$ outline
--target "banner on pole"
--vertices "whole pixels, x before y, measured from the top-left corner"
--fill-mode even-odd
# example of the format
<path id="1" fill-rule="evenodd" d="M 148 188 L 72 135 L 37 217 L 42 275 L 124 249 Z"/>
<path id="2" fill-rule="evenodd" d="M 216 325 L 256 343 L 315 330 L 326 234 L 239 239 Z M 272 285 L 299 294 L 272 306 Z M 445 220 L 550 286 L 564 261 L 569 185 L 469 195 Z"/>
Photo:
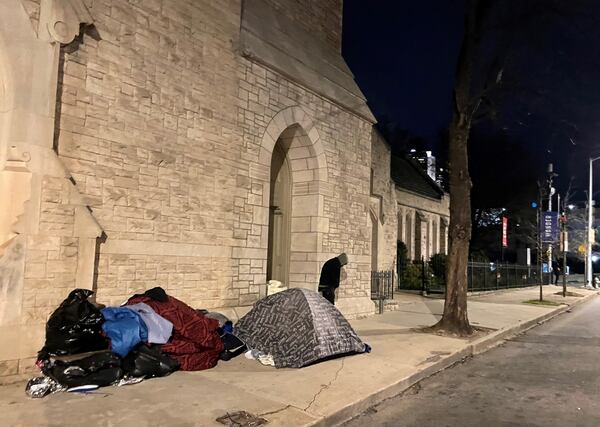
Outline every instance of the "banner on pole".
<path id="1" fill-rule="evenodd" d="M 542 212 L 540 219 L 539 230 L 541 238 L 541 243 L 556 243 L 559 238 L 559 220 L 558 212 Z"/>
<path id="2" fill-rule="evenodd" d="M 506 217 L 502 217 L 502 245 L 503 247 L 507 247 L 508 245 L 507 236 L 508 218 Z"/>

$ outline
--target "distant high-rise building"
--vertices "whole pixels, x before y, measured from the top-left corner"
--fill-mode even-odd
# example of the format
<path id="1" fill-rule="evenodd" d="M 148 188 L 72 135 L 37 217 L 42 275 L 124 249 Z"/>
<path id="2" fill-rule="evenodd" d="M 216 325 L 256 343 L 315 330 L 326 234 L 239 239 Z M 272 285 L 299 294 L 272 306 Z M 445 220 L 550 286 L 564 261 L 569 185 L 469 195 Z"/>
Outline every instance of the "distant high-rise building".
<path id="1" fill-rule="evenodd" d="M 448 191 L 448 172 L 447 168 L 438 167 L 437 172 L 436 181 L 440 187 L 446 191 Z"/>
<path id="2" fill-rule="evenodd" d="M 408 157 L 412 159 L 418 163 L 423 169 L 441 188 L 446 189 L 447 185 L 447 169 L 440 167 L 436 167 L 436 157 L 432 155 L 432 151 L 418 151 L 415 149 L 411 149 L 408 154 Z"/>
<path id="3" fill-rule="evenodd" d="M 436 162 L 436 158 L 433 156 L 431 151 L 424 151 L 418 152 L 414 149 L 411 149 L 408 156 L 420 164 L 430 177 L 435 181 L 437 180 Z"/>

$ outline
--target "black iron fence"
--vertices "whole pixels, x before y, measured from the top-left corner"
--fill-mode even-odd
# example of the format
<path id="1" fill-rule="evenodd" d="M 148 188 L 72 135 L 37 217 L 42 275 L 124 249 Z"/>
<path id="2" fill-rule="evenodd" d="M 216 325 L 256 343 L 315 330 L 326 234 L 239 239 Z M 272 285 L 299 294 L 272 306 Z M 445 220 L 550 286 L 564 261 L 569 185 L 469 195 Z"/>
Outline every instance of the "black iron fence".
<path id="1" fill-rule="evenodd" d="M 379 314 L 383 313 L 384 301 L 387 299 L 393 299 L 394 293 L 394 272 L 390 270 L 391 271 L 371 271 L 371 299 L 378 302 L 379 306 Z"/>
<path id="2" fill-rule="evenodd" d="M 531 266 L 502 263 L 485 263 L 469 262 L 468 273 L 469 291 L 476 291 L 524 287 L 539 284 L 539 271 L 535 266 Z"/>
<path id="3" fill-rule="evenodd" d="M 530 266 L 502 263 L 489 263 L 469 261 L 467 270 L 468 286 L 468 291 L 480 291 L 524 287 L 539 284 L 539 272 L 535 266 Z M 445 256 L 435 256 L 429 261 L 408 261 L 398 264 L 398 289 L 407 290 L 418 290 L 424 292 L 444 292 L 446 285 L 446 261 Z"/>

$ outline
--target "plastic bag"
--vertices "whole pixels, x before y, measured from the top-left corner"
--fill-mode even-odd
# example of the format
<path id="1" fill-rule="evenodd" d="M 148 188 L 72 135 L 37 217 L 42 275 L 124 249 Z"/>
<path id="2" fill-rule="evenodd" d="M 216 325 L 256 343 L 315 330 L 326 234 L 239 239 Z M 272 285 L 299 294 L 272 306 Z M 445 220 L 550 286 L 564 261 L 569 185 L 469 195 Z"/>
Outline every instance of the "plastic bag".
<path id="1" fill-rule="evenodd" d="M 203 309 L 196 310 L 196 311 L 208 318 L 216 319 L 219 323 L 219 327 L 223 327 L 227 322 L 231 323 L 231 321 L 224 315 L 220 313 L 216 312 L 211 312 L 207 310 Z"/>
<path id="2" fill-rule="evenodd" d="M 179 369 L 179 363 L 167 355 L 161 352 L 160 346 L 154 346 L 150 347 L 146 345 L 141 344 L 131 351 L 123 360 L 123 368 L 126 373 L 131 376 L 138 377 L 142 376 L 149 377 L 160 377 L 165 376 Z"/>
<path id="3" fill-rule="evenodd" d="M 66 390 L 68 388 L 61 385 L 54 380 L 48 377 L 44 376 L 39 376 L 41 377 L 36 377 L 29 380 L 26 386 L 25 391 L 28 396 L 32 398 L 42 398 L 49 394 L 50 394 Z"/>
<path id="4" fill-rule="evenodd" d="M 126 375 L 117 383 L 113 385 L 120 387 L 122 386 L 136 384 L 141 382 L 146 378 L 144 377 L 134 377 L 127 375 Z"/>
<path id="5" fill-rule="evenodd" d="M 89 296 L 93 295 L 93 291 L 85 289 L 75 289 L 69 295 L 51 315 L 46 326 L 46 343 L 38 355 L 38 360 L 47 359 L 49 355 L 63 355 L 80 353 L 104 349 L 108 348 L 108 342 L 101 334 L 101 326 L 104 320 L 102 315 L 98 308 L 88 301 Z"/>
<path id="6" fill-rule="evenodd" d="M 52 362 L 43 368 L 43 373 L 56 381 L 63 386 L 72 387 L 78 387 L 84 385 L 89 385 L 106 386 L 114 383 L 120 380 L 123 376 L 123 371 L 121 368 L 121 359 L 115 354 L 111 352 L 101 352 L 84 358 L 68 362 L 60 361 L 56 361 Z"/>

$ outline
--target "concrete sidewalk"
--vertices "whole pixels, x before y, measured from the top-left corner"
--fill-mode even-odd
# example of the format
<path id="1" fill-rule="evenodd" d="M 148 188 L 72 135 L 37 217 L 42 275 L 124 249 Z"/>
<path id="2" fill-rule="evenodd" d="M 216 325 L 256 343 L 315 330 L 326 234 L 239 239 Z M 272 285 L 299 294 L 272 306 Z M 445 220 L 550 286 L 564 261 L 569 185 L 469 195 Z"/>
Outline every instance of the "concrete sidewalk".
<path id="1" fill-rule="evenodd" d="M 277 369 L 265 366 L 241 356 L 229 362 L 221 362 L 215 369 L 199 372 L 177 372 L 168 377 L 149 380 L 136 385 L 104 388 L 89 394 L 60 393 L 41 399 L 30 399 L 25 395 L 23 383 L 0 387 L 1 425 L 18 426 L 204 426 L 221 425 L 214 420 L 228 413 L 244 410 L 267 419 L 273 426 L 333 425 L 360 413 L 379 400 L 396 395 L 421 379 L 449 366 L 465 357 L 492 347 L 505 339 L 596 295 L 598 291 L 569 286 L 570 291 L 576 292 L 583 297 L 565 297 L 554 294 L 562 288 L 544 285 L 544 298 L 565 304 L 555 307 L 530 305 L 522 302 L 538 297 L 539 287 L 497 292 L 493 294 L 473 296 L 469 299 L 469 317 L 472 324 L 490 330 L 470 339 L 458 339 L 417 332 L 413 328 L 432 325 L 440 318 L 443 308 L 443 300 L 410 294 L 397 294 L 398 310 L 351 322 L 361 338 L 373 347 L 372 353 L 336 359 L 300 369 Z"/>

